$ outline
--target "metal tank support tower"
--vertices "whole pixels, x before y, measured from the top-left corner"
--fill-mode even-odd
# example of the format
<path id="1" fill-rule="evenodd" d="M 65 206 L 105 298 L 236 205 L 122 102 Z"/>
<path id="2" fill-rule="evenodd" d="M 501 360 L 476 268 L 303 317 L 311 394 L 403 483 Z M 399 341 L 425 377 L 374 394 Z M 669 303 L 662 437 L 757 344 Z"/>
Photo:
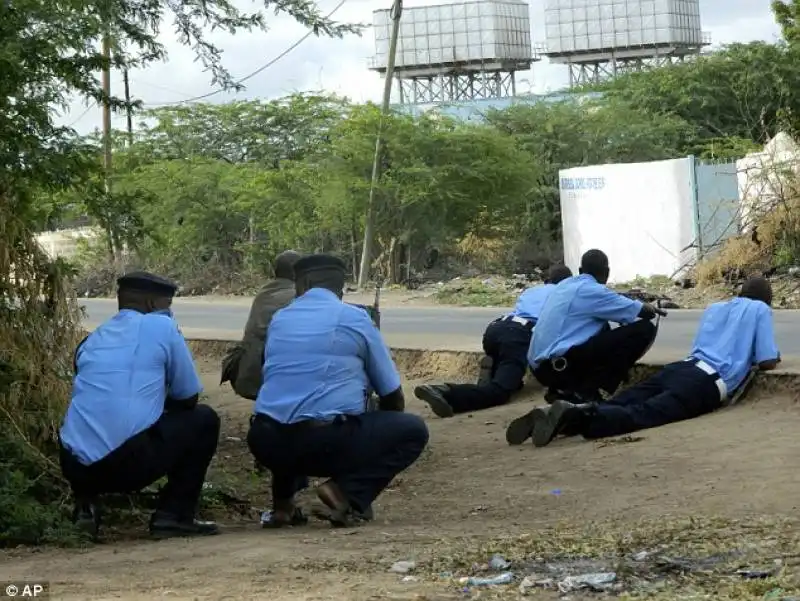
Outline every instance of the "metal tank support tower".
<path id="1" fill-rule="evenodd" d="M 625 73 L 686 60 L 699 54 L 703 47 L 710 45 L 710 36 L 701 30 L 699 0 L 545 0 L 546 50 L 544 54 L 554 63 L 569 65 L 571 87 L 594 83 Z"/>
<path id="2" fill-rule="evenodd" d="M 404 8 L 401 18 L 394 76 L 398 81 L 401 104 L 435 103 L 512 97 L 516 95 L 515 72 L 528 70 L 538 58 L 534 56 L 531 40 L 529 6 L 525 0 L 479 0 L 449 4 Z M 391 21 L 389 9 L 373 11 L 376 52 L 369 65 L 370 69 L 385 75 L 388 56 Z"/>

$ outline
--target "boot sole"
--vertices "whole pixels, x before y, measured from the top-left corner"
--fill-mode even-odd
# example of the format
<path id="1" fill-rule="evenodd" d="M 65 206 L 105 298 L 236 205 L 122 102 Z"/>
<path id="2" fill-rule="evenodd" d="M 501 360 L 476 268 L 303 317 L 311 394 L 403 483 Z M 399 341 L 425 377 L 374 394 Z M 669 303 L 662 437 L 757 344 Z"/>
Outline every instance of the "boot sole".
<path id="1" fill-rule="evenodd" d="M 506 429 L 506 440 L 508 444 L 514 446 L 522 444 L 532 436 L 537 423 L 546 418 L 546 412 L 540 408 L 535 408 L 524 415 L 513 420 Z"/>
<path id="2" fill-rule="evenodd" d="M 448 418 L 454 416 L 454 412 L 451 406 L 442 398 L 438 394 L 434 393 L 424 386 L 419 386 L 415 388 L 414 393 L 417 398 L 428 404 L 434 414 L 441 418 Z"/>
<path id="3" fill-rule="evenodd" d="M 543 419 L 538 420 L 534 426 L 532 436 L 534 446 L 540 448 L 548 445 L 558 434 L 564 412 L 568 407 L 564 401 L 556 400 L 551 406 L 549 411 L 543 417 Z"/>

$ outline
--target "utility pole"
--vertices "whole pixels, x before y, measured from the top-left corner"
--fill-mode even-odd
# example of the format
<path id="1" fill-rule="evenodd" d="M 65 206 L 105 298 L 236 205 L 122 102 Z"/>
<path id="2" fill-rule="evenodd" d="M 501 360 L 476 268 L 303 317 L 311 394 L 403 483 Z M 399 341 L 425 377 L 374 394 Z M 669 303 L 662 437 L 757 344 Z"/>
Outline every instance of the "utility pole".
<path id="1" fill-rule="evenodd" d="M 103 143 L 104 165 L 104 189 L 106 195 L 110 195 L 111 191 L 112 148 L 111 145 L 111 108 L 110 104 L 111 88 L 110 78 L 111 60 L 111 41 L 109 31 L 103 33 L 102 44 L 102 51 L 104 59 L 104 63 L 102 73 L 102 85 L 104 97 L 103 102 Z M 113 236 L 109 233 L 108 244 L 109 257 L 115 265 L 116 263 L 116 247 Z"/>
<path id="2" fill-rule="evenodd" d="M 123 74 L 124 91 L 126 103 L 127 130 L 128 142 L 130 148 L 133 144 L 132 112 L 130 92 L 129 77 L 128 67 L 124 67 Z"/>
<path id="3" fill-rule="evenodd" d="M 111 108 L 110 104 L 111 88 L 110 76 L 111 48 L 111 42 L 109 32 L 103 34 L 102 45 L 102 49 L 105 62 L 102 73 L 102 84 L 103 92 L 105 97 L 103 103 L 103 138 L 105 183 L 106 191 L 110 192 L 110 183 L 112 163 L 111 130 Z"/>
<path id="4" fill-rule="evenodd" d="M 392 20 L 392 28 L 386 69 L 381 116 L 377 135 L 367 209 L 361 261 L 358 282 L 358 287 L 362 289 L 367 285 L 372 257 L 372 246 L 374 234 L 375 208 L 375 191 L 381 175 L 380 171 L 382 156 L 382 137 L 385 119 L 389 113 L 391 92 L 392 88 L 399 29 L 403 6 L 403 0 L 394 0 L 390 15 Z"/>

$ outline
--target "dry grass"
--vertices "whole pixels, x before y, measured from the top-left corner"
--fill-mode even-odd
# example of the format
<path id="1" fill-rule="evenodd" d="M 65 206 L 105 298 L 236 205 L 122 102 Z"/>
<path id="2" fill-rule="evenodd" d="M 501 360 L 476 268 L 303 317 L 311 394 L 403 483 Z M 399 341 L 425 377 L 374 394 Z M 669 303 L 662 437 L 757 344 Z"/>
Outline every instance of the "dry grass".
<path id="1" fill-rule="evenodd" d="M 726 241 L 719 253 L 699 264 L 697 268 L 698 283 L 705 285 L 717 283 L 721 280 L 768 272 L 771 268 L 795 264 L 800 248 L 800 192 L 794 183 L 791 188 L 787 188 L 785 196 L 768 207 L 761 210 L 751 221 L 756 225 L 752 231 Z"/>
<path id="2" fill-rule="evenodd" d="M 792 599 L 800 590 L 797 521 L 758 517 L 750 519 L 664 517 L 631 524 L 611 521 L 585 524 L 574 515 L 553 528 L 477 542 L 473 537 L 446 538 L 426 546 L 414 571 L 416 577 L 462 593 L 478 593 L 481 599 L 519 599 L 522 577 L 535 582 L 552 581 L 551 588 L 566 575 L 606 572 L 614 572 L 617 580 L 607 589 L 623 598 L 668 601 L 679 599 L 717 599 L 721 600 Z M 304 571 L 344 570 L 354 573 L 377 574 L 386 570 L 385 557 L 361 557 L 357 560 L 332 563 L 328 560 L 304 562 L 292 567 Z M 466 576 L 492 577 L 487 561 L 497 553 L 512 564 L 507 568 L 515 577 L 511 584 L 482 589 L 466 588 L 459 580 Z M 545 592 L 547 586 L 526 586 L 529 597 Z M 571 599 L 597 598 L 597 593 L 574 590 L 573 595 L 588 594 Z"/>
<path id="3" fill-rule="evenodd" d="M 60 478 L 58 464 L 53 460 L 58 426 L 67 404 L 71 383 L 72 353 L 78 340 L 79 309 L 65 288 L 69 268 L 61 262 L 51 262 L 35 243 L 32 233 L 7 204 L 0 204 L 0 339 L 3 343 L 0 352 L 0 442 L 4 459 L 13 457 L 19 461 L 13 468 L 27 471 L 26 466 L 36 466 L 36 479 L 48 475 Z M 0 476 L 6 467 L 0 464 Z"/>

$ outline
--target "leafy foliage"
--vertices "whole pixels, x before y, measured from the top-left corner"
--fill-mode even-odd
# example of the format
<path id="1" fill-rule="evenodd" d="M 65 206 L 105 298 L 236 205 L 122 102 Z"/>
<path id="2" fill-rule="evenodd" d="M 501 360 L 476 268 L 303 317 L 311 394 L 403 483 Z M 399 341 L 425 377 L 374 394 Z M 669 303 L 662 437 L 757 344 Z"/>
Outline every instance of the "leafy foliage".
<path id="1" fill-rule="evenodd" d="M 340 98 L 308 93 L 274 101 L 159 109 L 150 114 L 154 125 L 138 130 L 134 146 L 119 149 L 113 190 L 140 201 L 132 203 L 127 222 L 142 225 L 126 231 L 138 233 L 129 245 L 137 250 L 130 261 L 174 276 L 189 293 L 252 290 L 267 274 L 270 260 L 285 248 L 339 252 L 353 268 L 357 263 L 380 111 L 373 105 L 355 106 Z M 386 120 L 383 174 L 376 192 L 378 210 L 376 225 L 378 245 L 373 275 L 391 282 L 413 281 L 432 264 L 440 251 L 482 269 L 526 269 L 551 262 L 559 255 L 558 170 L 570 166 L 615 161 L 650 160 L 677 156 L 696 139 L 691 125 L 678 117 L 656 119 L 621 102 L 585 106 L 569 103 L 522 106 L 489 114 L 484 124 L 463 124 L 431 114 L 415 117 L 396 112 Z M 104 292 L 93 283 L 85 288 L 90 293 Z"/>
<path id="2" fill-rule="evenodd" d="M 33 232 L 53 225 L 68 214 L 88 214 L 102 227 L 110 257 L 144 238 L 142 202 L 147 191 L 138 185 L 131 194 L 124 187 L 110 195 L 103 184 L 96 144 L 79 138 L 71 129 L 54 125 L 53 115 L 75 95 L 94 102 L 107 102 L 115 109 L 125 105 L 119 98 L 105 98 L 96 73 L 110 64 L 99 51 L 97 42 L 106 34 L 113 41 L 112 67 L 134 68 L 165 57 L 164 48 L 155 37 L 170 16 L 179 39 L 193 48 L 214 82 L 225 88 L 241 88 L 222 64 L 220 50 L 204 36 L 208 27 L 230 32 L 267 27 L 265 10 L 244 13 L 228 0 L 117 0 L 48 2 L 41 0 L 13 0 L 0 3 L 0 177 L 0 416 L 0 545 L 50 540 L 63 532 L 64 519 L 59 504 L 49 504 L 64 492 L 56 459 L 57 431 L 69 394 L 72 352 L 78 339 L 79 315 L 73 294 L 65 285 L 74 274 L 69 264 L 48 259 L 35 242 Z M 287 0 L 276 5 L 266 1 L 263 8 L 287 14 L 319 35 L 339 37 L 359 27 L 338 24 L 322 17 L 311 0 Z M 210 174 L 215 183 L 232 174 Z"/>
<path id="3" fill-rule="evenodd" d="M 795 92 L 800 84 L 800 74 L 796 69 L 800 55 L 793 46 L 752 41 L 747 44 L 732 44 L 721 51 L 702 56 L 691 62 L 677 64 L 646 72 L 625 75 L 599 87 L 609 99 L 620 100 L 656 116 L 667 115 L 678 117 L 691 124 L 696 130 L 697 142 L 693 149 L 696 154 L 711 154 L 715 158 L 738 158 L 742 150 L 752 150 L 752 143 L 763 144 L 783 129 L 796 130 L 795 121 L 800 105 Z"/>

